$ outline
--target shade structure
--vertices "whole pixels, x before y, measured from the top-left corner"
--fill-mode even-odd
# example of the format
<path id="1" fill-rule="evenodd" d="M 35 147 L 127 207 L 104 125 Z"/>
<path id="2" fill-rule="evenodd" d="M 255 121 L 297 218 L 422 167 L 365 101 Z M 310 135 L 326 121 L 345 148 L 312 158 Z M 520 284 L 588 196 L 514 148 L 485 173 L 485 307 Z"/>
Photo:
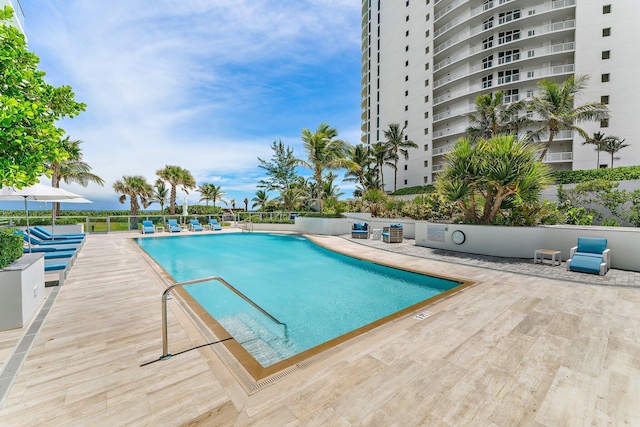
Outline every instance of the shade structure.
<path id="1" fill-rule="evenodd" d="M 14 187 L 4 187 L 0 189 L 0 200 L 12 201 L 19 200 L 24 200 L 27 229 L 29 228 L 28 201 L 68 202 L 75 199 L 82 199 L 82 196 L 63 189 L 53 187 L 41 184 L 35 184 L 35 185 L 18 189 Z M 28 243 L 29 251 L 31 251 L 31 246 L 30 239 L 27 239 Z"/>

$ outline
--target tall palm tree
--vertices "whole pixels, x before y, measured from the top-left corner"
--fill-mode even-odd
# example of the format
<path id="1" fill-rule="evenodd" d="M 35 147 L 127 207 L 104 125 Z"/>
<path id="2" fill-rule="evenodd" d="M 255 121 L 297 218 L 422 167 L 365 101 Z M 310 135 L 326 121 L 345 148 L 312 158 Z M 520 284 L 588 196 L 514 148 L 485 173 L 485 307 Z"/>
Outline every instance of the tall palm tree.
<path id="1" fill-rule="evenodd" d="M 205 201 L 207 207 L 209 203 L 209 202 L 213 200 L 213 194 L 215 191 L 215 185 L 210 183 L 204 183 L 197 187 L 196 191 L 200 193 L 201 193 L 201 198 L 199 200 L 200 202 Z"/>
<path id="2" fill-rule="evenodd" d="M 294 185 L 290 185 L 287 189 L 281 191 L 277 201 L 282 204 L 282 209 L 286 211 L 292 211 L 298 209 L 305 201 L 305 188 Z"/>
<path id="3" fill-rule="evenodd" d="M 394 177 L 394 191 L 397 191 L 397 166 L 399 159 L 399 154 L 402 154 L 405 160 L 408 160 L 409 156 L 407 148 L 418 148 L 417 144 L 411 140 L 405 140 L 404 135 L 405 125 L 401 130 L 398 123 L 389 123 L 389 129 L 384 131 L 384 136 L 387 140 L 385 144 L 390 152 L 393 163 Z"/>
<path id="4" fill-rule="evenodd" d="M 526 116 L 519 117 L 518 113 L 526 107 L 526 102 L 522 100 L 506 104 L 504 102 L 504 94 L 501 90 L 493 93 L 478 95 L 475 99 L 476 112 L 472 113 L 466 114 L 471 124 L 467 129 L 468 136 L 472 138 L 482 138 L 487 139 L 502 134 L 509 134 L 516 133 L 527 125 L 529 121 Z"/>
<path id="5" fill-rule="evenodd" d="M 589 137 L 587 132 L 576 124 L 580 122 L 601 120 L 608 117 L 608 110 L 605 104 L 599 103 L 591 103 L 575 106 L 575 99 L 586 87 L 588 76 L 570 76 L 561 85 L 554 81 L 545 79 L 539 82 L 540 89 L 539 93 L 529 104 L 528 108 L 538 115 L 539 119 L 534 121 L 536 127 L 530 134 L 530 138 L 537 138 L 548 134 L 548 140 L 544 145 L 540 155 L 540 160 L 544 158 L 556 134 L 563 130 L 574 130 L 586 139 Z"/>
<path id="6" fill-rule="evenodd" d="M 249 211 L 248 210 L 249 199 L 246 196 L 243 201 L 245 206 L 245 212 Z"/>
<path id="7" fill-rule="evenodd" d="M 318 127 L 315 132 L 305 128 L 302 132 L 303 147 L 308 160 L 296 159 L 296 163 L 313 171 L 313 177 L 317 184 L 315 196 L 318 204 L 319 211 L 322 212 L 322 186 L 324 170 L 353 169 L 360 167 L 347 158 L 351 146 L 348 142 L 338 139 L 338 131 L 325 123 L 321 123 Z"/>
<path id="8" fill-rule="evenodd" d="M 614 155 L 618 152 L 623 148 L 627 147 L 631 144 L 625 144 L 625 139 L 621 139 L 615 136 L 611 136 L 607 138 L 607 139 L 602 151 L 609 153 L 611 157 L 611 168 L 613 168 L 614 159 Z"/>
<path id="9" fill-rule="evenodd" d="M 590 145 L 595 145 L 595 149 L 597 153 L 597 161 L 596 168 L 600 167 L 599 157 L 599 153 L 604 150 L 605 144 L 606 146 L 607 140 L 612 137 L 605 136 L 605 134 L 601 132 L 595 132 L 592 137 L 586 139 L 582 144 L 583 145 L 592 144 Z"/>
<path id="10" fill-rule="evenodd" d="M 147 206 L 148 200 L 152 197 L 153 189 L 143 176 L 139 175 L 134 175 L 132 176 L 123 176 L 122 180 L 118 180 L 113 184 L 113 188 L 116 193 L 121 194 L 119 201 L 124 204 L 128 196 L 129 197 L 130 205 L 130 215 L 132 218 L 132 228 L 136 229 L 137 223 L 137 216 L 140 209 L 140 204 Z"/>
<path id="11" fill-rule="evenodd" d="M 255 193 L 255 197 L 251 198 L 254 203 L 252 205 L 252 209 L 258 206 L 258 210 L 262 209 L 268 204 L 269 198 L 268 193 L 264 190 L 259 190 Z"/>
<path id="12" fill-rule="evenodd" d="M 371 153 L 374 160 L 375 166 L 375 170 L 378 180 L 380 183 L 380 189 L 384 192 L 384 175 L 383 170 L 384 166 L 394 167 L 394 160 L 393 153 L 388 149 L 387 145 L 383 142 L 377 142 L 372 145 Z"/>
<path id="13" fill-rule="evenodd" d="M 171 186 L 170 205 L 170 211 L 171 215 L 175 215 L 177 192 L 177 187 L 181 187 L 184 192 L 188 194 L 188 190 L 195 188 L 196 185 L 195 180 L 190 171 L 179 166 L 167 165 L 164 168 L 156 171 L 156 173 L 160 179 L 167 182 Z"/>
<path id="14" fill-rule="evenodd" d="M 59 188 L 60 182 L 71 183 L 77 183 L 85 187 L 91 182 L 95 183 L 101 186 L 104 186 L 104 180 L 91 172 L 92 167 L 83 161 L 83 155 L 80 146 L 84 141 L 78 140 L 71 140 L 67 136 L 60 140 L 60 146 L 68 155 L 67 159 L 60 161 L 47 164 L 47 168 L 51 170 L 51 187 Z M 54 202 L 54 215 L 59 216 L 60 207 L 58 202 Z"/>
<path id="15" fill-rule="evenodd" d="M 217 186 L 213 185 L 213 186 L 210 193 L 211 194 L 211 198 L 214 207 L 216 206 L 216 202 L 219 200 L 226 205 L 228 205 L 228 203 L 223 197 L 227 194 L 221 190 L 221 186 Z"/>
<path id="16" fill-rule="evenodd" d="M 348 170 L 345 175 L 344 181 L 349 182 L 358 182 L 362 188 L 366 190 L 366 175 L 369 170 L 373 162 L 369 148 L 362 144 L 358 144 L 349 151 L 348 159 L 350 160 L 359 166 L 358 168 Z"/>
<path id="17" fill-rule="evenodd" d="M 323 193 L 324 200 L 339 200 L 337 199 L 345 193 L 340 192 L 338 185 L 334 185 L 334 181 L 338 176 L 330 171 L 325 177 L 323 184 L 323 189 L 322 193 Z"/>
<path id="18" fill-rule="evenodd" d="M 161 206 L 161 211 L 164 215 L 164 207 L 167 203 L 169 199 L 169 192 L 165 185 L 164 181 L 157 179 L 153 187 L 151 197 L 148 203 L 157 203 Z"/>

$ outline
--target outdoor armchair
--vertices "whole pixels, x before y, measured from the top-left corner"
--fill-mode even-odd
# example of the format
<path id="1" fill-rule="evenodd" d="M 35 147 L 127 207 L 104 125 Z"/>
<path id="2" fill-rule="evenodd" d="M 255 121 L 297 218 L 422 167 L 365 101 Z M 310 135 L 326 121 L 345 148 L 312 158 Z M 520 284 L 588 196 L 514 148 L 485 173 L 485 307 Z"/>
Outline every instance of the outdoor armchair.
<path id="1" fill-rule="evenodd" d="M 181 230 L 180 226 L 177 221 L 176 219 L 169 219 L 167 222 L 169 229 L 168 231 L 173 232 L 180 232 Z"/>
<path id="2" fill-rule="evenodd" d="M 370 232 L 370 228 L 368 223 L 354 223 L 352 227 L 351 233 L 351 237 L 355 239 L 368 239 L 369 237 Z"/>
<path id="3" fill-rule="evenodd" d="M 197 219 L 191 219 L 189 223 L 189 228 L 193 231 L 203 231 L 203 227 L 202 226 Z"/>
<path id="4" fill-rule="evenodd" d="M 143 219 L 141 228 L 142 234 L 150 234 L 155 233 L 156 229 L 156 228 L 152 221 L 150 220 L 144 220 Z"/>
<path id="5" fill-rule="evenodd" d="M 384 242 L 389 243 L 403 243 L 403 228 L 402 224 L 391 224 L 387 227 L 383 227 L 382 238 Z"/>
<path id="6" fill-rule="evenodd" d="M 570 259 L 566 261 L 567 270 L 594 274 L 605 275 L 610 267 L 610 249 L 607 249 L 607 239 L 603 238 L 592 238 L 578 237 L 578 245 L 570 249 Z"/>

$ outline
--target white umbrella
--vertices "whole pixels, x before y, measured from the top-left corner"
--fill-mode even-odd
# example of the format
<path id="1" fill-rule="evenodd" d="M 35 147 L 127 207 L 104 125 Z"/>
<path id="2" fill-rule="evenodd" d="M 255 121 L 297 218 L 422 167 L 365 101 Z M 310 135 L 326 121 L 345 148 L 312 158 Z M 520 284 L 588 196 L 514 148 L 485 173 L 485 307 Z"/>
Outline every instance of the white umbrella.
<path id="1" fill-rule="evenodd" d="M 185 215 L 185 220 L 186 222 L 186 217 L 188 214 L 188 203 L 186 198 L 183 198 L 183 211 L 182 213 L 184 217 Z"/>
<path id="2" fill-rule="evenodd" d="M 66 190 L 41 184 L 36 184 L 32 186 L 19 189 L 13 187 L 5 187 L 0 189 L 0 200 L 24 200 L 26 217 L 27 229 L 29 228 L 28 201 L 68 201 L 74 199 L 80 199 L 82 196 L 70 192 Z M 31 251 L 31 246 L 30 239 L 27 239 L 28 243 L 29 251 Z"/>
<path id="3" fill-rule="evenodd" d="M 80 197 L 72 199 L 67 199 L 51 200 L 52 204 L 52 219 L 51 234 L 55 234 L 54 230 L 55 224 L 55 205 L 53 205 L 53 203 L 57 202 L 72 203 L 93 203 L 93 202 L 84 198 Z"/>

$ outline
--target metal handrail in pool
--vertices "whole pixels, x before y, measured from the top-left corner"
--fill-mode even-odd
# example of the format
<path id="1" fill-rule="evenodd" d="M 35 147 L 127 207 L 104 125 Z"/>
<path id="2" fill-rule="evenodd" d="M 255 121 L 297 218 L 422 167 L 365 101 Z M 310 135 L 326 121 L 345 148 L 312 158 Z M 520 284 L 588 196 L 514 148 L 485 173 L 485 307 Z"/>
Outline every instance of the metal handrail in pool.
<path id="1" fill-rule="evenodd" d="M 162 299 L 162 325 L 163 347 L 163 353 L 159 360 L 164 360 L 170 358 L 172 355 L 168 353 L 168 339 L 167 316 L 167 298 L 171 290 L 176 287 L 180 287 L 209 281 L 218 281 L 226 287 L 251 305 L 275 323 L 283 326 L 285 337 L 289 336 L 286 324 L 278 320 L 222 278 L 212 276 L 203 278 L 176 283 L 170 286 L 163 292 Z"/>

